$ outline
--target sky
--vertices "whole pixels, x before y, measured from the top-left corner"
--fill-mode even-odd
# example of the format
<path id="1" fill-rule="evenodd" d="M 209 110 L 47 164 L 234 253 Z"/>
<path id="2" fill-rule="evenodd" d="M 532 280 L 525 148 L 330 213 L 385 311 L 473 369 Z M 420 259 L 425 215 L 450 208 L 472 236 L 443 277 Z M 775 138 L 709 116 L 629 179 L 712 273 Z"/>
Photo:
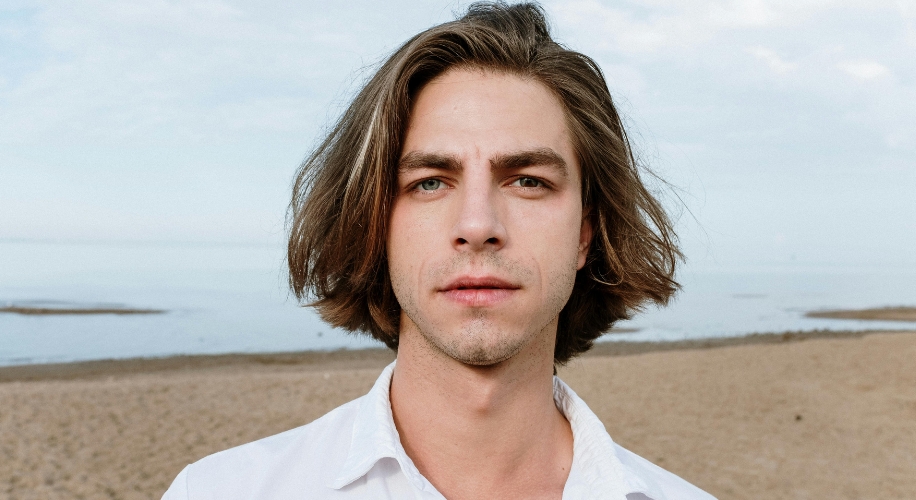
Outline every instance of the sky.
<path id="1" fill-rule="evenodd" d="M 295 170 L 379 61 L 418 31 L 454 18 L 468 3 L 455 1 L 321 2 L 220 1 L 40 2 L 11 0 L 0 5 L 0 240 L 201 242 L 282 245 L 286 207 Z M 563 1 L 544 1 L 556 40 L 597 60 L 633 137 L 642 164 L 667 182 L 651 182 L 674 216 L 689 263 L 712 266 L 737 264 L 916 265 L 916 0 Z"/>

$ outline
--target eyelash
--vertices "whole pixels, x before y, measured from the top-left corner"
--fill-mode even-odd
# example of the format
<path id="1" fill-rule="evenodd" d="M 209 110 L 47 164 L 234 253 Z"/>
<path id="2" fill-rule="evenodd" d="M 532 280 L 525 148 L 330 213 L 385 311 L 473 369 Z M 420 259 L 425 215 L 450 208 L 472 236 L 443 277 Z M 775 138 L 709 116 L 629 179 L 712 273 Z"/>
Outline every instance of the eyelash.
<path id="1" fill-rule="evenodd" d="M 437 191 L 442 189 L 441 186 L 436 189 L 431 189 L 427 190 L 425 189 L 421 189 L 422 185 L 427 182 L 434 181 L 438 182 L 442 185 L 445 185 L 445 182 L 443 180 L 435 178 L 427 178 L 415 183 L 411 189 L 414 191 L 425 192 L 432 192 Z"/>
<path id="2" fill-rule="evenodd" d="M 510 185 L 519 184 L 517 187 L 524 189 L 545 189 L 550 187 L 548 183 L 542 179 L 531 176 L 521 176 L 514 179 L 509 183 Z M 412 191 L 431 193 L 443 189 L 443 187 L 438 187 L 435 189 L 422 189 L 423 184 L 427 182 L 434 181 L 438 182 L 442 185 L 448 186 L 444 180 L 436 178 L 426 178 L 414 183 L 411 187 Z M 538 184 L 535 186 L 522 186 L 521 181 L 532 181 Z"/>
<path id="3" fill-rule="evenodd" d="M 548 186 L 543 180 L 533 177 L 527 176 L 523 176 L 517 178 L 513 180 L 511 184 L 519 183 L 519 187 L 526 189 L 533 189 L 544 188 Z M 521 185 L 521 181 L 525 181 L 527 180 L 533 181 L 538 184 L 535 186 L 525 186 Z"/>

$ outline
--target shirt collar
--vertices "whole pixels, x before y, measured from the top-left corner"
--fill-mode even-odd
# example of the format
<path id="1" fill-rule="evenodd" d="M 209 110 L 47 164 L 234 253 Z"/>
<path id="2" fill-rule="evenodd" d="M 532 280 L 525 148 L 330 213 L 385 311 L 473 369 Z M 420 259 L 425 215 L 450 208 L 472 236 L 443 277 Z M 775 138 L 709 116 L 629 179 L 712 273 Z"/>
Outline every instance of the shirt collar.
<path id="1" fill-rule="evenodd" d="M 368 394 L 361 398 L 354 422 L 351 440 L 347 457 L 337 476 L 328 486 L 334 489 L 339 489 L 355 481 L 369 472 L 376 463 L 383 458 L 389 457 L 397 460 L 402 472 L 411 484 L 419 490 L 435 489 L 420 473 L 404 450 L 394 423 L 390 402 L 390 385 L 396 361 L 388 365 L 383 371 Z"/>
<path id="2" fill-rule="evenodd" d="M 638 465 L 631 461 L 612 440 L 601 421 L 566 383 L 554 376 L 554 398 L 557 406 L 570 423 L 573 436 L 573 462 L 564 495 L 576 498 L 611 498 L 625 500 L 627 494 L 641 493 L 653 500 L 668 500 L 659 485 L 645 476 Z"/>
<path id="3" fill-rule="evenodd" d="M 599 497 L 625 500 L 627 494 L 641 493 L 654 500 L 668 500 L 657 484 L 638 473 L 639 466 L 618 453 L 618 448 L 607 433 L 603 424 L 569 386 L 554 376 L 554 398 L 557 406 L 570 423 L 574 439 L 573 462 L 564 495 L 579 498 Z M 405 477 L 417 490 L 436 490 L 420 473 L 404 450 L 394 423 L 390 403 L 389 389 L 396 361 L 385 368 L 367 395 L 361 398 L 355 418 L 347 457 L 337 476 L 328 486 L 334 489 L 342 488 L 367 474 L 378 461 L 387 457 L 397 460 Z"/>

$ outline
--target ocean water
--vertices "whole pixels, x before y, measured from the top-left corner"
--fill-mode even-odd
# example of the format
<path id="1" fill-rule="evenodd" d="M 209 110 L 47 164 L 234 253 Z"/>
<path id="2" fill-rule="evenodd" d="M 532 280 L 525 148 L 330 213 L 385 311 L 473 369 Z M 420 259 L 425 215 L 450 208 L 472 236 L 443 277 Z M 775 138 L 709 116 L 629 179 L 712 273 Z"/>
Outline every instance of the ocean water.
<path id="1" fill-rule="evenodd" d="M 332 329 L 307 308 L 300 307 L 287 290 L 282 248 L 263 246 L 165 244 L 0 242 L 0 305 L 29 303 L 79 307 L 103 306 L 166 310 L 163 314 L 135 315 L 65 315 L 35 316 L 0 313 L 0 365 L 193 354 L 268 352 L 369 347 L 381 345 L 367 338 Z M 820 329 L 916 329 L 916 323 L 836 320 L 804 318 L 806 310 L 916 305 L 916 268 L 868 266 L 834 266 L 790 265 L 782 266 L 746 266 L 686 267 L 679 278 L 684 288 L 667 308 L 650 308 L 619 326 L 639 331 L 606 335 L 602 341 L 659 341 L 745 335 L 749 333 Z"/>

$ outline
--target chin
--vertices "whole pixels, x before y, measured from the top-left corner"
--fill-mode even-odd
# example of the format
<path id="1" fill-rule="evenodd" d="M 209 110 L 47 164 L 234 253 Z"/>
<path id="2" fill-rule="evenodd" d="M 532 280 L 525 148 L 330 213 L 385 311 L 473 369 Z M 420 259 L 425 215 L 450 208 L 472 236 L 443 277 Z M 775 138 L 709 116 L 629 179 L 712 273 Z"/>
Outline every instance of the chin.
<path id="1" fill-rule="evenodd" d="M 508 359 L 517 354 L 520 349 L 512 350 L 481 348 L 466 349 L 446 351 L 446 354 L 457 361 L 468 365 L 479 366 L 491 366 L 496 365 Z"/>
<path id="2" fill-rule="evenodd" d="M 491 366 L 502 362 L 516 355 L 530 343 L 536 335 L 529 332 L 523 332 L 515 331 L 507 334 L 508 329 L 490 324 L 473 324 L 466 327 L 462 331 L 444 335 L 423 334 L 433 346 L 451 358 L 468 365 L 483 366 Z"/>

